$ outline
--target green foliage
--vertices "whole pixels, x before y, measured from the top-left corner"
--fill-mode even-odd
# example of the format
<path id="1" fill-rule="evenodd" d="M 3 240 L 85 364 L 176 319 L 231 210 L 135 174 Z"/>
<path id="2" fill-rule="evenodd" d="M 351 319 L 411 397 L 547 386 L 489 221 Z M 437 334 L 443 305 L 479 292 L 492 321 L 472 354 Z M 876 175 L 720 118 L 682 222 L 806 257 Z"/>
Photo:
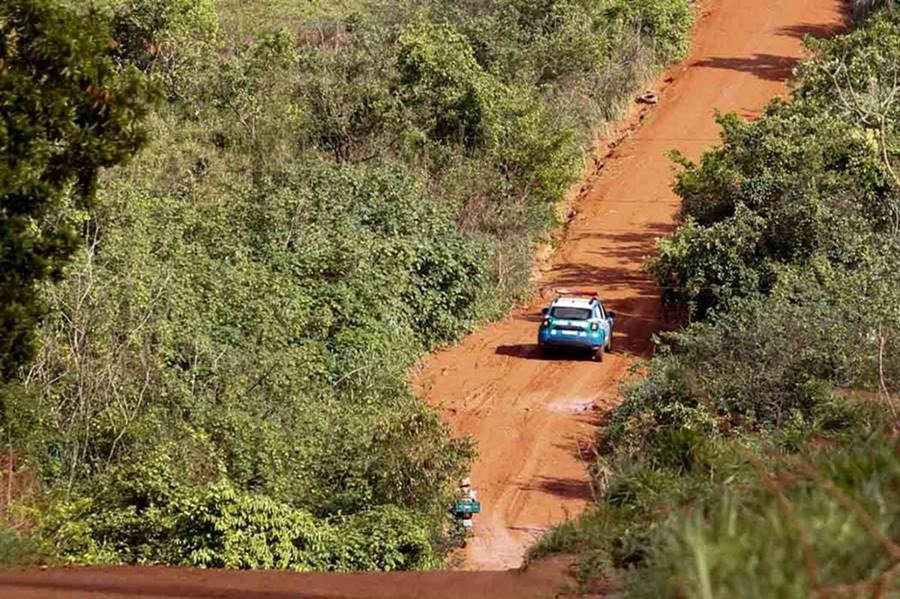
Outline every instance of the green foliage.
<path id="1" fill-rule="evenodd" d="M 691 430 L 706 433 L 769 432 L 800 424 L 806 429 L 828 429 L 827 422 L 841 422 L 827 389 L 835 387 L 873 389 L 885 384 L 890 389 L 900 386 L 900 364 L 896 353 L 900 337 L 900 319 L 897 312 L 898 258 L 895 254 L 854 271 L 836 271 L 818 281 L 814 274 L 785 273 L 769 297 L 746 299 L 733 303 L 730 310 L 717 315 L 712 323 L 698 323 L 668 338 L 668 351 L 650 361 L 648 375 L 625 390 L 627 401 L 617 410 L 602 445 L 619 453 L 640 452 L 673 430 Z"/>
<path id="2" fill-rule="evenodd" d="M 418 569 L 437 566 L 456 536 L 448 511 L 453 491 L 474 453 L 466 440 L 452 440 L 434 412 L 414 399 L 407 372 L 423 352 L 456 339 L 483 319 L 496 316 L 528 287 L 533 243 L 553 224 L 554 205 L 579 170 L 581 147 L 599 118 L 609 118 L 650 72 L 675 57 L 676 15 L 688 1 L 612 11 L 595 2 L 508 0 L 480 5 L 429 0 L 394 3 L 319 3 L 110 0 L 92 18 L 110 23 L 101 55 L 122 81 L 140 71 L 167 92 L 146 120 L 150 142 L 129 166 L 103 174 L 93 202 L 71 203 L 83 228 L 66 243 L 79 248 L 64 280 L 44 286 L 50 313 L 40 332 L 41 348 L 13 383 L 0 387 L 3 435 L 39 477 L 45 490 L 24 501 L 35 542 L 46 558 L 78 563 L 167 563 L 214 567 L 316 569 Z"/>
<path id="3" fill-rule="evenodd" d="M 96 16 L 76 13 L 51 0 L 9 0 L 0 9 L 0 212 L 0 376 L 5 381 L 31 356 L 35 342 L 34 329 L 46 309 L 38 286 L 45 281 L 58 278 L 80 243 L 78 233 L 93 198 L 98 170 L 126 161 L 142 143 L 145 137 L 140 122 L 147 110 L 148 82 L 130 69 L 118 72 L 112 63 L 108 29 Z"/>
<path id="4" fill-rule="evenodd" d="M 84 297 L 89 310 L 63 312 L 50 324 L 44 350 L 35 365 L 36 382 L 46 406 L 74 405 L 51 425 L 51 436 L 64 435 L 52 453 L 79 457 L 62 465 L 68 476 L 84 476 L 128 450 L 131 435 L 160 421 L 184 422 L 168 435 L 198 434 L 217 449 L 229 475 L 242 486 L 282 497 L 321 496 L 331 510 L 353 511 L 388 500 L 411 504 L 436 500 L 457 468 L 449 458 L 443 476 L 391 490 L 411 473 L 412 462 L 456 453 L 451 443 L 439 442 L 441 428 L 405 390 L 401 377 L 416 353 L 465 329 L 479 282 L 476 258 L 449 225 L 417 205 L 418 185 L 397 172 L 343 168 L 323 165 L 286 178 L 279 187 L 200 205 L 150 196 L 138 197 L 130 187 L 97 212 L 104 225 L 104 263 L 88 262 L 57 290 L 61 304 L 70 305 L 68 293 Z M 89 345 L 75 347 L 65 332 L 69 322 L 78 322 Z M 90 427 L 87 435 L 75 434 L 78 422 Z M 234 222 L 247 223 L 247 228 L 234 230 Z M 428 486 L 437 494 L 419 495 Z"/>
<path id="5" fill-rule="evenodd" d="M 895 535 L 896 505 L 886 499 L 896 492 L 897 446 L 890 432 L 882 428 L 890 413 L 872 406 L 852 406 L 834 404 L 846 417 L 839 425 L 832 418 L 827 427 L 805 426 L 804 433 L 788 444 L 788 428 L 775 434 L 732 437 L 674 428 L 646 443 L 646 457 L 615 453 L 597 462 L 605 484 L 595 507 L 580 519 L 555 528 L 531 551 L 531 558 L 558 552 L 579 554 L 578 574 L 589 591 L 601 579 L 623 594 L 641 596 L 702 596 L 700 584 L 710 584 L 719 590 L 738 596 L 805 596 L 810 584 L 806 568 L 806 552 L 809 547 L 821 566 L 819 584 L 826 586 L 876 579 L 890 559 L 879 541 L 848 503 L 835 499 L 827 485 L 836 484 L 876 520 L 878 530 Z M 798 470 L 796 463 L 811 462 L 813 472 Z M 786 492 L 790 507 L 776 496 Z"/>
<path id="6" fill-rule="evenodd" d="M 659 243 L 659 257 L 651 262 L 650 269 L 667 293 L 667 301 L 687 304 L 693 316 L 703 318 L 709 310 L 736 298 L 769 291 L 777 280 L 776 272 L 785 265 L 808 266 L 821 261 L 851 267 L 864 255 L 872 233 L 890 227 L 890 200 L 897 193 L 872 141 L 851 123 L 828 116 L 802 114 L 802 105 L 772 105 L 765 118 L 753 123 L 743 123 L 732 117 L 723 117 L 723 146 L 706 154 L 699 167 L 685 162 L 686 170 L 679 175 L 676 189 L 683 198 L 684 225 L 670 238 Z"/>
<path id="7" fill-rule="evenodd" d="M 89 512 L 92 501 L 86 498 L 68 498 L 58 491 L 38 498 L 31 496 L 29 503 L 13 506 L 13 510 L 16 515 L 32 523 L 31 530 L 21 539 L 27 544 L 36 548 L 37 561 L 43 562 L 48 561 L 66 564 L 79 563 L 93 565 L 107 563 L 114 559 L 114 555 L 102 547 L 93 536 L 90 524 L 85 517 Z"/>
<path id="8" fill-rule="evenodd" d="M 648 40 L 659 60 L 664 62 L 686 55 L 689 45 L 689 33 L 694 20 L 690 4 L 686 2 L 672 2 L 668 0 L 644 0 L 634 1 L 616 0 L 606 7 L 607 14 L 621 19 L 622 25 L 639 29 L 643 37 Z"/>
<path id="9" fill-rule="evenodd" d="M 404 101 L 408 104 L 421 104 L 431 136 L 438 140 L 458 140 L 465 144 L 484 144 L 493 145 L 496 141 L 496 129 L 498 125 L 497 104 L 499 97 L 506 92 L 476 61 L 472 48 L 463 36 L 449 27 L 428 24 L 408 26 L 399 36 L 398 68 Z"/>
<path id="10" fill-rule="evenodd" d="M 138 479 L 135 472 L 118 471 L 126 480 L 108 479 L 96 497 L 71 501 L 55 496 L 44 498 L 45 504 L 19 508 L 19 512 L 35 524 L 27 537 L 6 531 L 0 537 L 4 542 L 6 563 L 46 562 L 49 555 L 64 562 L 107 564 L 173 564 L 182 566 L 239 569 L 283 569 L 299 571 L 410 570 L 438 566 L 427 527 L 407 511 L 387 504 L 349 516 L 330 519 L 317 518 L 309 512 L 261 495 L 242 493 L 226 482 L 197 486 L 185 486 L 171 478 L 172 471 L 152 469 Z M 151 480 L 154 473 L 166 475 Z"/>
<path id="11" fill-rule="evenodd" d="M 878 588 L 891 589 L 890 578 L 884 574 L 893 564 L 890 551 L 877 535 L 892 539 L 898 536 L 897 490 L 900 479 L 900 453 L 893 440 L 882 436 L 848 445 L 837 452 L 814 451 L 808 466 L 812 473 L 793 462 L 775 465 L 771 473 L 764 471 L 759 476 L 782 476 L 768 481 L 777 491 L 758 483 L 752 491 L 733 489 L 718 497 L 712 496 L 702 507 L 672 513 L 653 535 L 651 551 L 647 557 L 648 566 L 641 576 L 631 578 L 626 596 L 641 597 L 673 596 L 800 597 L 845 585 L 856 585 L 857 596 L 868 596 Z M 780 482 L 790 476 L 794 482 Z"/>
<path id="12" fill-rule="evenodd" d="M 319 528 L 310 514 L 273 501 L 265 497 L 239 496 L 227 487 L 213 487 L 197 496 L 188 499 L 179 518 L 178 553 L 183 554 L 186 565 L 206 567 L 289 569 L 303 570 L 322 569 L 327 564 L 321 557 L 328 543 L 326 531 Z"/>
<path id="13" fill-rule="evenodd" d="M 176 557 L 176 563 L 193 566 L 251 569 L 332 570 L 409 570 L 422 569 L 436 565 L 427 531 L 406 512 L 391 506 L 375 508 L 332 523 L 315 520 L 309 513 L 294 509 L 261 496 L 237 496 L 231 489 L 220 487 L 213 487 L 179 506 Z"/>
<path id="14" fill-rule="evenodd" d="M 116 55 L 120 60 L 146 70 L 151 70 L 155 63 L 171 58 L 176 49 L 167 46 L 177 43 L 182 43 L 188 38 L 203 40 L 211 39 L 218 31 L 218 20 L 211 0 L 125 0 L 116 8 L 112 23 L 112 29 L 116 44 Z"/>
<path id="15" fill-rule="evenodd" d="M 415 25 L 406 28 L 399 37 L 398 70 L 400 75 L 401 101 L 418 113 L 416 121 L 425 123 L 430 139 L 440 142 L 456 141 L 469 148 L 479 147 L 487 151 L 509 184 L 527 180 L 527 192 L 541 205 L 558 199 L 572 179 L 577 159 L 572 143 L 574 133 L 569 129 L 555 130 L 547 110 L 520 89 L 507 86 L 477 63 L 473 48 L 466 38 L 450 26 Z"/>
<path id="16" fill-rule="evenodd" d="M 895 0 L 850 0 L 851 12 L 855 22 L 863 22 L 871 16 L 875 12 L 883 8 L 895 9 L 896 5 Z"/>
<path id="17" fill-rule="evenodd" d="M 758 249 L 762 239 L 765 221 L 740 204 L 731 218 L 707 227 L 700 226 L 689 217 L 671 238 L 660 240 L 658 244 L 658 256 L 651 260 L 649 269 L 663 290 L 663 300 L 667 303 L 686 303 L 694 315 L 704 317 L 708 311 L 734 296 L 747 296 L 763 288 L 771 277 L 771 273 L 754 269 L 760 256 Z"/>
<path id="18" fill-rule="evenodd" d="M 845 35 L 826 40 L 811 41 L 810 45 L 817 59 L 803 63 L 799 72 L 803 83 L 795 90 L 795 96 L 804 104 L 832 114 L 852 117 L 857 123 L 869 129 L 877 128 L 880 124 L 872 118 L 884 114 L 887 126 L 897 131 L 896 117 L 900 112 L 896 102 L 887 97 L 894 85 L 893 78 L 899 67 L 900 15 L 895 9 L 877 13 L 862 26 Z"/>
<path id="19" fill-rule="evenodd" d="M 28 566 L 39 564 L 45 561 L 46 557 L 41 553 L 40 549 L 33 539 L 13 529 L 0 527 L 0 567 L 6 568 Z"/>
<path id="20" fill-rule="evenodd" d="M 336 545 L 335 569 L 344 571 L 363 570 L 422 570 L 437 567 L 439 563 L 434 555 L 427 530 L 406 512 L 393 506 L 385 506 L 356 514 L 337 523 L 336 535 L 341 541 Z"/>
<path id="21" fill-rule="evenodd" d="M 372 27 L 361 27 L 339 52 L 331 52 L 321 48 L 297 54 L 298 68 L 311 74 L 297 82 L 296 88 L 303 101 L 299 111 L 303 116 L 303 121 L 297 132 L 303 136 L 303 146 L 319 149 L 337 161 L 357 161 L 377 158 L 387 153 L 404 136 L 397 130 L 403 115 L 399 99 L 393 88 L 396 84 L 396 47 L 384 45 L 383 32 Z"/>

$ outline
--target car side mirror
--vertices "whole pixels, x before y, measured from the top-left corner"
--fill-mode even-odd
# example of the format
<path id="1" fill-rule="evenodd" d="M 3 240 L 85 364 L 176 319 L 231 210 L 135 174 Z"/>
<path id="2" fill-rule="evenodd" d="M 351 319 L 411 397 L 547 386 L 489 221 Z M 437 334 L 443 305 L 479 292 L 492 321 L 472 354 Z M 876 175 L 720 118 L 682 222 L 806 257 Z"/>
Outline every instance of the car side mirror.
<path id="1" fill-rule="evenodd" d="M 546 316 L 549 311 L 549 308 L 545 307 L 546 308 L 543 308 L 541 312 L 542 314 L 542 315 Z"/>
<path id="2" fill-rule="evenodd" d="M 612 319 L 614 319 L 616 316 L 614 312 L 608 311 L 607 312 L 607 318 Z"/>

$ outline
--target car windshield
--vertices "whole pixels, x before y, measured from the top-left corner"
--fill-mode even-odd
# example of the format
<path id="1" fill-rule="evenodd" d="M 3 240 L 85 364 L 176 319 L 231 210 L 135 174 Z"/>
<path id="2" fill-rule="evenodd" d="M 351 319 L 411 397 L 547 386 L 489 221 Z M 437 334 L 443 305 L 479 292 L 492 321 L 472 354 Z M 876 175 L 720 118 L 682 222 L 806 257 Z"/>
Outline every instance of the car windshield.
<path id="1" fill-rule="evenodd" d="M 554 307 L 551 311 L 550 315 L 554 318 L 569 320 L 586 320 L 591 318 L 591 310 L 588 308 L 566 307 Z"/>

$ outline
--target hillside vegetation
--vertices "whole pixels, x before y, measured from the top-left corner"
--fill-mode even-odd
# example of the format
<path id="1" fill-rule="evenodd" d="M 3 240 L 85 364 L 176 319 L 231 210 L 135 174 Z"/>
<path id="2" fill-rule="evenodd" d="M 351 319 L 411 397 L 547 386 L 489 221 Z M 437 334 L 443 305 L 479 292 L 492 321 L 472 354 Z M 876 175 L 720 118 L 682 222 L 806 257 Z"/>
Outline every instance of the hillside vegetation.
<path id="1" fill-rule="evenodd" d="M 657 354 L 625 389 L 625 402 L 615 410 L 598 438 L 594 475 L 600 498 L 583 519 L 557 528 L 532 552 L 534 556 L 560 550 L 581 553 L 580 572 L 587 589 L 600 579 L 623 595 L 638 597 L 896 597 L 900 531 L 900 447 L 897 436 L 900 383 L 900 49 L 900 11 L 873 9 L 873 3 L 859 3 L 861 23 L 852 32 L 827 40 L 809 40 L 811 57 L 799 67 L 790 103 L 773 102 L 759 120 L 748 124 L 731 115 L 721 116 L 722 142 L 696 165 L 676 155 L 682 166 L 675 189 L 682 198 L 681 224 L 672 236 L 659 242 L 659 255 L 648 264 L 670 303 L 681 308 L 691 325 L 660 340 Z"/>
<path id="2" fill-rule="evenodd" d="M 0 562 L 144 563 L 335 570 L 436 567 L 458 534 L 446 515 L 452 491 L 474 454 L 467 443 L 453 440 L 431 411 L 415 401 L 405 378 L 419 355 L 502 313 L 527 287 L 533 245 L 554 223 L 554 204 L 578 173 L 591 128 L 611 116 L 649 74 L 685 53 L 691 21 L 689 0 L 294 1 L 124 0 L 88 3 L 58 0 L 9 0 L 0 4 L 0 217 L 2 221 L 0 438 L 5 449 L 5 527 L 0 533 Z"/>

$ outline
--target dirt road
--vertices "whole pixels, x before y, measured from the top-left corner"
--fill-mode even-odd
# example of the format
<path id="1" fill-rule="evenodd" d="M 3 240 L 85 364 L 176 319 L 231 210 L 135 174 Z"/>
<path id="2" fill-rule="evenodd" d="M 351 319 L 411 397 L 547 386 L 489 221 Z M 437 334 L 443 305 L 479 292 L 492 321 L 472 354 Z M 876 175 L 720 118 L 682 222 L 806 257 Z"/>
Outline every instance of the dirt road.
<path id="1" fill-rule="evenodd" d="M 585 450 L 602 413 L 617 401 L 617 387 L 635 356 L 646 355 L 651 349 L 650 337 L 662 327 L 658 292 L 642 270 L 642 259 L 653 251 L 655 238 L 671 230 L 677 202 L 671 190 L 673 167 L 665 154 L 675 147 L 694 160 L 718 138 L 713 111 L 734 111 L 743 117 L 754 118 L 771 97 L 785 93 L 785 82 L 801 54 L 803 35 L 828 36 L 844 24 L 843 3 L 839 0 L 709 0 L 703 5 L 690 59 L 662 79 L 660 101 L 643 115 L 642 123 L 605 159 L 602 169 L 588 178 L 564 242 L 540 280 L 541 287 L 589 287 L 599 289 L 605 302 L 618 315 L 614 340 L 618 351 L 599 364 L 584 360 L 542 360 L 535 345 L 541 301 L 515 311 L 503 320 L 474 333 L 457 346 L 429 357 L 415 381 L 422 397 L 439 408 L 456 433 L 473 435 L 480 455 L 471 476 L 485 510 L 476 522 L 476 535 L 468 547 L 466 567 L 477 571 L 518 567 L 528 546 L 549 526 L 580 514 L 593 493 L 586 473 Z"/>

